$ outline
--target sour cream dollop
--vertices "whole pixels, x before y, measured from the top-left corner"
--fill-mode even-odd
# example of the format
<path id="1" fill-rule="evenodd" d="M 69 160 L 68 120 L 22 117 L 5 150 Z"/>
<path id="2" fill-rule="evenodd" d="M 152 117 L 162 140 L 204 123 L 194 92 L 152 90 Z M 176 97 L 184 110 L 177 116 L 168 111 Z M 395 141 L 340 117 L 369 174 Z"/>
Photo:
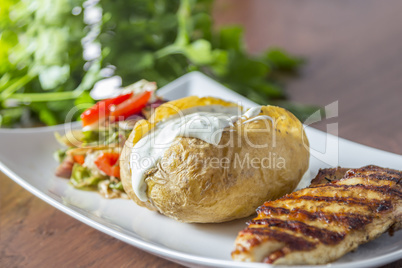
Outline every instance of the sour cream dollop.
<path id="1" fill-rule="evenodd" d="M 166 151 L 173 143 L 176 137 L 188 137 L 197 138 L 213 145 L 218 145 L 221 139 L 223 130 L 232 125 L 240 118 L 248 119 L 257 116 L 261 111 L 261 106 L 251 108 L 247 112 L 241 115 L 239 107 L 230 107 L 218 105 L 210 105 L 190 108 L 182 111 L 179 115 L 172 116 L 160 122 L 145 136 L 140 139 L 134 146 L 131 151 L 130 160 L 130 165 L 132 173 L 132 184 L 134 192 L 141 201 L 146 202 L 148 199 L 146 191 L 148 186 L 145 182 L 145 173 L 150 169 L 156 166 Z M 268 116 L 262 116 L 258 119 L 263 119 Z"/>

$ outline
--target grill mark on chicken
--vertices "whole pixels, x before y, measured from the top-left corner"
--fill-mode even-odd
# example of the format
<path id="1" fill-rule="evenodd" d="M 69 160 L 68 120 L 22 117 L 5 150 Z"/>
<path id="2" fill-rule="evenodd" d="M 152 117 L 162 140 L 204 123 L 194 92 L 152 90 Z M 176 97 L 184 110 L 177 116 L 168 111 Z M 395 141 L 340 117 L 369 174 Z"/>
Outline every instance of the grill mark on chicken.
<path id="1" fill-rule="evenodd" d="M 401 178 L 402 176 L 401 172 L 397 170 L 390 169 L 386 169 L 375 166 L 367 166 L 362 168 L 356 169 L 348 169 L 344 176 L 346 178 L 354 176 L 363 176 L 372 175 L 374 174 L 376 178 L 382 175 L 377 173 L 379 172 L 377 171 L 381 171 L 381 173 L 384 173 L 392 175 L 396 175 L 396 177 Z M 369 173 L 371 170 L 373 173 Z"/>
<path id="2" fill-rule="evenodd" d="M 318 185 L 310 187 L 309 186 L 310 189 L 326 187 L 341 188 L 345 190 L 347 189 L 360 188 L 367 190 L 375 191 L 383 194 L 384 195 L 396 195 L 402 198 L 402 192 L 401 192 L 396 189 L 394 189 L 389 186 L 379 186 L 369 185 L 359 184 L 351 185 L 333 184 L 327 184 L 323 185 Z"/>
<path id="3" fill-rule="evenodd" d="M 279 219 L 271 218 L 265 218 L 261 219 L 252 220 L 248 225 L 264 225 L 270 227 L 275 227 L 283 229 L 287 229 L 292 231 L 296 233 L 300 233 L 307 236 L 320 240 L 323 243 L 329 245 L 335 244 L 344 239 L 345 233 L 334 232 L 329 230 L 308 225 L 308 224 L 298 221 L 291 220 L 285 221 Z M 250 230 L 258 230 L 258 228 L 251 227 Z"/>
<path id="4" fill-rule="evenodd" d="M 402 180 L 400 176 L 392 176 L 373 174 L 373 173 L 371 174 L 354 174 L 347 177 L 346 177 L 347 179 L 352 178 L 361 178 L 374 179 L 379 181 L 384 180 L 394 182 L 397 184 L 402 184 Z"/>
<path id="5" fill-rule="evenodd" d="M 265 205 L 258 208 L 257 211 L 258 214 L 262 213 L 267 216 L 289 215 L 290 218 L 302 220 L 307 219 L 310 221 L 323 221 L 329 224 L 335 222 L 341 224 L 349 229 L 355 229 L 359 228 L 373 221 L 373 217 L 359 214 L 351 213 L 331 213 L 331 214 L 320 212 L 311 212 L 301 209 L 294 209 L 290 210 L 285 208 L 279 207 L 265 206 Z"/>
<path id="6" fill-rule="evenodd" d="M 281 242 L 285 243 L 290 250 L 310 250 L 314 248 L 318 242 L 310 241 L 302 237 L 299 237 L 293 234 L 291 234 L 278 230 L 262 228 L 249 228 L 242 231 L 241 234 L 249 234 L 258 235 L 266 239 L 269 238 Z M 248 241 L 250 245 L 258 245 L 261 243 L 261 239 L 250 239 Z"/>
<path id="7" fill-rule="evenodd" d="M 394 175 L 402 176 L 401 171 L 393 169 L 379 167 L 379 166 L 372 165 L 368 165 L 357 169 L 348 169 L 351 171 L 359 173 L 359 172 L 362 173 L 369 171 L 380 171 L 383 173 L 396 174 Z"/>
<path id="8" fill-rule="evenodd" d="M 402 172 L 370 165 L 359 169 L 351 169 L 347 170 L 342 168 L 321 170 L 314 180 L 311 186 L 273 201 L 266 202 L 257 209 L 258 217 L 248 222 L 248 227 L 239 233 L 236 243 L 236 249 L 231 255 L 250 256 L 257 253 L 258 260 L 269 263 L 288 264 L 319 264 L 334 260 L 353 249 L 358 245 L 373 239 L 389 229 L 395 228 L 395 230 L 402 228 L 402 215 L 401 211 L 402 199 Z M 262 244 L 267 245 L 266 255 L 250 251 Z M 325 248 L 329 252 L 334 249 L 333 254 L 316 254 Z M 329 182 L 324 184 L 317 184 L 322 181 Z M 352 246 L 345 246 L 345 242 Z M 304 254 L 302 258 L 299 254 Z"/>
<path id="9" fill-rule="evenodd" d="M 369 208 L 371 210 L 376 210 L 381 209 L 378 211 L 383 211 L 392 209 L 393 207 L 390 200 L 375 200 L 359 199 L 351 197 L 341 197 L 333 196 L 335 197 L 321 196 L 307 196 L 309 195 L 301 196 L 296 196 L 288 195 L 283 197 L 280 199 L 284 201 L 287 200 L 299 200 L 318 201 L 322 201 L 330 203 L 332 202 L 335 203 L 344 203 L 345 205 L 349 205 L 353 204 L 356 205 L 365 206 Z"/>
<path id="10" fill-rule="evenodd" d="M 378 167 L 370 165 L 372 166 L 368 166 L 358 169 L 354 169 L 342 168 L 338 167 L 336 168 L 332 168 L 320 169 L 318 173 L 315 178 L 311 182 L 311 186 L 319 184 L 324 184 L 330 182 L 339 180 L 343 178 L 355 177 L 370 178 L 382 180 L 394 181 L 398 184 L 402 184 L 402 176 L 399 171 L 391 169 L 382 169 Z M 387 175 L 383 175 L 376 173 L 367 173 L 370 172 L 375 172 L 380 170 Z"/>

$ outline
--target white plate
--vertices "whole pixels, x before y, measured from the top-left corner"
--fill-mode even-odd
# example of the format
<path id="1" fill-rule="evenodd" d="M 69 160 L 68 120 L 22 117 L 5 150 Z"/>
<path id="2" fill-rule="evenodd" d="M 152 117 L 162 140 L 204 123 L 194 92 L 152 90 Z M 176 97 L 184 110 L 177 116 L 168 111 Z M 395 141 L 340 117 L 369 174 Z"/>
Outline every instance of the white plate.
<path id="1" fill-rule="evenodd" d="M 67 180 L 55 177 L 54 172 L 57 165 L 51 154 L 60 147 L 53 137 L 55 131 L 64 132 L 67 125 L 30 129 L 0 130 L 0 169 L 7 175 L 30 192 L 57 208 L 75 218 L 105 233 L 158 256 L 192 267 L 269 267 L 270 265 L 258 263 L 240 263 L 231 261 L 230 254 L 233 248 L 233 243 L 237 233 L 245 227 L 245 219 L 221 224 L 190 224 L 180 223 L 136 205 L 130 200 L 105 200 L 95 193 L 77 190 L 68 184 Z M 307 134 L 311 144 L 313 154 L 310 160 L 310 169 L 304 178 L 309 180 L 317 173 L 318 169 L 334 165 L 349 167 L 359 167 L 367 164 L 371 164 L 398 169 L 402 169 L 402 156 L 382 151 L 361 145 L 306 127 Z M 402 231 L 391 237 L 386 233 L 378 239 L 362 246 L 355 252 L 348 254 L 333 264 L 313 267 L 332 267 L 336 268 L 363 267 L 374 267 L 397 260 L 402 257 Z M 254 106 L 254 103 L 199 73 L 194 72 L 180 78 L 158 91 L 160 95 L 168 99 L 175 99 L 190 95 L 207 96 L 214 96 L 233 101 L 240 101 L 245 106 Z"/>

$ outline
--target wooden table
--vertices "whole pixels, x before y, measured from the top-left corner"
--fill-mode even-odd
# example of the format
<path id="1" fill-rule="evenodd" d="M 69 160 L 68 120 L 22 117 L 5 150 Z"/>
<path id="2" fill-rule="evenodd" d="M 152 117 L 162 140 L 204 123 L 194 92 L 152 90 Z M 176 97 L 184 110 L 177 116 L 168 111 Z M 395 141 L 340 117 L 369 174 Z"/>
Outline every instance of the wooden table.
<path id="1" fill-rule="evenodd" d="M 233 23 L 242 24 L 246 27 L 246 39 L 249 51 L 259 53 L 269 46 L 279 46 L 308 59 L 300 77 L 290 82 L 288 86 L 288 92 L 292 100 L 302 103 L 318 104 L 324 106 L 335 101 L 339 101 L 339 117 L 334 119 L 339 125 L 339 135 L 351 140 L 402 155 L 402 15 L 402 1 L 391 1 L 360 0 L 348 1 L 325 1 L 303 0 L 273 1 L 261 0 L 257 1 L 221 0 L 216 3 L 215 16 L 219 24 Z M 180 267 L 179 265 L 151 255 L 99 232 L 66 215 L 32 195 L 2 174 L 0 174 L 0 267 Z M 402 267 L 402 260 L 383 267 L 392 268 Z M 323 130 L 328 122 L 319 122 L 316 127 Z"/>

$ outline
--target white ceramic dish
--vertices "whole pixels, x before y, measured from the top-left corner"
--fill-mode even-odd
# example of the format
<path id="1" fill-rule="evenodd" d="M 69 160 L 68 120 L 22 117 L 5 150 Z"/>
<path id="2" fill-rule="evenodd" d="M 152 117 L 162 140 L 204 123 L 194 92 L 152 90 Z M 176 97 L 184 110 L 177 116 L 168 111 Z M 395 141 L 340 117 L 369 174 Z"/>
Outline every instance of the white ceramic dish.
<path id="1" fill-rule="evenodd" d="M 64 132 L 68 125 L 58 125 L 60 126 L 31 129 L 0 130 L 0 169 L 13 180 L 38 197 L 71 216 L 103 232 L 139 248 L 175 262 L 192 267 L 270 267 L 270 265 L 259 263 L 240 263 L 231 261 L 230 254 L 233 248 L 233 242 L 238 232 L 245 227 L 245 219 L 221 224 L 190 224 L 180 223 L 136 205 L 130 200 L 105 200 L 95 193 L 77 190 L 68 184 L 67 180 L 55 177 L 54 172 L 57 165 L 52 155 L 59 146 L 53 137 L 55 131 Z M 305 176 L 305 184 L 317 173 L 318 169 L 334 165 L 349 167 L 358 167 L 368 164 L 373 164 L 402 170 L 402 156 L 363 146 L 311 128 L 305 128 L 312 147 L 313 154 L 310 160 L 310 170 Z M 354 253 L 350 253 L 334 263 L 315 267 L 347 268 L 352 267 L 376 267 L 400 259 L 402 255 L 402 230 L 391 237 L 386 233 L 378 239 L 362 246 Z M 245 106 L 254 106 L 254 103 L 195 71 L 180 78 L 158 91 L 160 95 L 168 99 L 174 99 L 190 95 L 214 96 L 233 101 L 240 101 Z"/>

